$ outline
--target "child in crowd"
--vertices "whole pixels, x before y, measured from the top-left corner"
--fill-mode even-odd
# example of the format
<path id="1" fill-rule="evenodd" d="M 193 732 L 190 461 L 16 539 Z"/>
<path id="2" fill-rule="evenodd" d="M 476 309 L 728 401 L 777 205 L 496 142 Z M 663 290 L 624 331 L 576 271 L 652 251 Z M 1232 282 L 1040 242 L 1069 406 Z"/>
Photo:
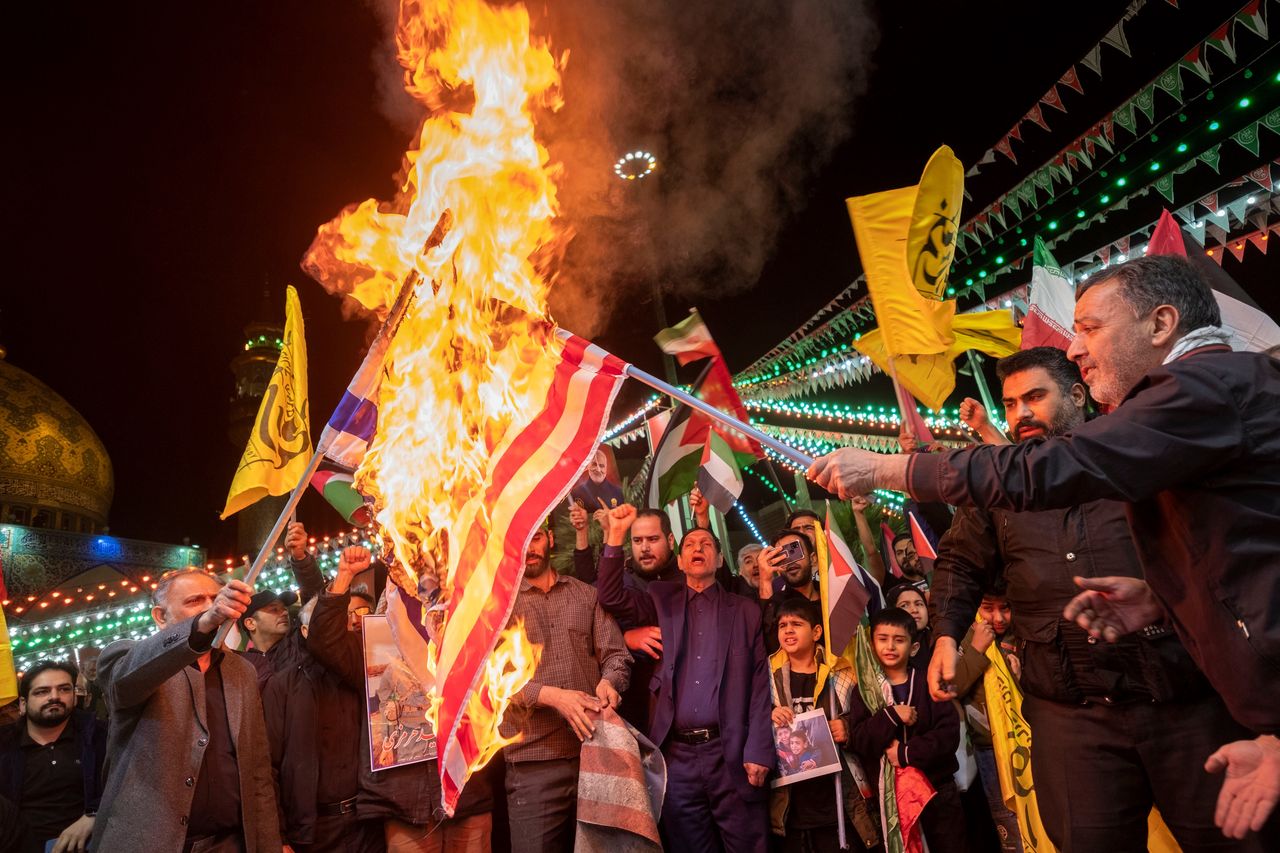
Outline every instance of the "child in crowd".
<path id="1" fill-rule="evenodd" d="M 924 672 L 909 664 L 917 645 L 917 621 L 901 608 L 891 607 L 880 611 L 870 619 L 871 648 L 892 692 L 894 703 L 873 715 L 856 690 L 848 717 L 852 749 L 871 774 L 878 774 L 882 757 L 896 768 L 916 767 L 924 773 L 936 792 L 920 815 L 919 823 L 931 853 L 966 853 L 968 846 L 963 808 L 953 777 L 958 768 L 956 753 L 959 743 L 959 717 L 951 701 L 936 702 L 931 699 Z"/>
<path id="2" fill-rule="evenodd" d="M 886 606 L 900 608 L 913 618 L 916 628 L 915 638 L 918 650 L 912 654 L 910 665 L 923 673 L 927 673 L 932 653 L 932 635 L 928 605 L 924 596 L 917 587 L 909 583 L 899 583 L 885 592 Z"/>
<path id="3" fill-rule="evenodd" d="M 779 650 L 770 658 L 774 725 L 779 734 L 780 767 L 789 767 L 793 762 L 798 773 L 806 757 L 816 756 L 802 730 L 791 728 L 797 714 L 817 709 L 826 710 L 833 739 L 840 746 L 848 741 L 847 721 L 841 716 L 848 711 L 855 684 L 853 666 L 839 656 L 828 657 L 822 644 L 822 624 L 817 604 L 797 597 L 786 600 L 779 608 L 778 625 Z M 781 851 L 835 851 L 839 850 L 835 774 L 831 774 L 772 789 L 771 820 L 773 833 L 782 836 Z M 871 791 L 865 775 L 852 757 L 842 754 L 842 787 L 847 839 L 852 850 L 871 850 L 880 848 L 878 819 L 873 816 L 861 791 Z M 787 757 L 782 756 L 781 732 L 785 732 L 790 746 L 799 735 L 799 751 L 789 747 Z"/>
<path id="4" fill-rule="evenodd" d="M 1001 790 L 986 708 L 984 675 L 991 662 L 986 650 L 995 643 L 1016 677 L 1018 662 L 1010 630 L 1012 615 L 1005 594 L 1005 586 L 1001 583 L 987 590 L 978 609 L 979 620 L 968 631 L 963 641 L 953 683 L 958 699 L 962 704 L 970 730 L 978 772 L 1001 845 L 1001 852 L 1016 853 L 1022 847 L 1016 814 L 1006 807 Z"/>

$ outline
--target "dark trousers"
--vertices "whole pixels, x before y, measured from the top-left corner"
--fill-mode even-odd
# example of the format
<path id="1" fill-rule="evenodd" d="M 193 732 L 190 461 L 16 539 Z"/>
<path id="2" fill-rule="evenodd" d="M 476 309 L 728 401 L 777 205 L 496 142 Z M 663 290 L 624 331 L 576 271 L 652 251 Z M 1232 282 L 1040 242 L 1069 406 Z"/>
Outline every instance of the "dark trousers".
<path id="1" fill-rule="evenodd" d="M 717 738 L 695 746 L 669 740 L 662 750 L 667 763 L 668 783 L 661 821 L 665 849 L 674 853 L 765 853 L 768 834 L 767 788 L 758 789 L 759 797 L 750 801 L 744 797 L 737 780 L 746 778 L 744 767 L 726 767 L 723 742 Z"/>
<path id="2" fill-rule="evenodd" d="M 1025 696 L 1023 711 L 1032 731 L 1032 768 L 1040 814 L 1047 834 L 1062 853 L 1147 851 L 1148 814 L 1154 804 L 1184 852 L 1269 849 L 1256 835 L 1241 843 L 1224 838 L 1212 820 L 1222 777 L 1204 772 L 1206 757 L 1227 742 L 1251 736 L 1233 721 L 1218 696 L 1214 695 L 1183 702 L 1068 705 Z"/>
<path id="3" fill-rule="evenodd" d="M 809 829 L 791 829 L 781 840 L 779 848 L 782 853 L 840 853 L 838 827 L 834 826 Z M 850 849 L 860 849 L 863 845 L 855 836 L 848 839 Z"/>
<path id="4" fill-rule="evenodd" d="M 1000 843 L 1000 850 L 1004 853 L 1016 853 L 1022 849 L 1021 837 L 1016 815 L 1005 805 L 993 748 L 989 746 L 975 748 L 975 757 L 979 778 Z"/>
<path id="5" fill-rule="evenodd" d="M 964 811 L 959 792 L 954 782 L 949 780 L 940 785 L 935 785 L 936 793 L 929 801 L 920 816 L 919 823 L 930 853 L 968 853 L 969 849 Z"/>
<path id="6" fill-rule="evenodd" d="M 569 853 L 573 850 L 576 831 L 576 813 L 579 758 L 507 762 L 505 780 L 512 853 Z"/>
<path id="7" fill-rule="evenodd" d="M 309 853 L 375 853 L 385 847 L 382 822 L 371 820 L 359 821 L 354 811 L 340 815 L 321 815 L 316 818 L 313 834 L 313 842 L 309 845 L 294 845 L 295 851 Z"/>

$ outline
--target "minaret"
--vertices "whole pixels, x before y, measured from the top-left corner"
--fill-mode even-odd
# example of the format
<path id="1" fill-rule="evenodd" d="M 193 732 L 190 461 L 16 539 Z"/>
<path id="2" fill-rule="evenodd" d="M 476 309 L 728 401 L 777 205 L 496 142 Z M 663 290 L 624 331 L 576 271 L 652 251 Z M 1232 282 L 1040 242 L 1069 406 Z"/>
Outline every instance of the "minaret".
<path id="1" fill-rule="evenodd" d="M 279 357 L 284 333 L 281 309 L 272 298 L 270 288 L 264 287 L 262 300 L 254 318 L 244 328 L 245 339 L 240 350 L 230 363 L 230 369 L 234 377 L 234 387 L 229 408 L 228 437 L 238 454 L 243 452 L 260 405 Z M 264 498 L 236 514 L 238 553 L 255 556 L 284 505 L 286 496 Z"/>

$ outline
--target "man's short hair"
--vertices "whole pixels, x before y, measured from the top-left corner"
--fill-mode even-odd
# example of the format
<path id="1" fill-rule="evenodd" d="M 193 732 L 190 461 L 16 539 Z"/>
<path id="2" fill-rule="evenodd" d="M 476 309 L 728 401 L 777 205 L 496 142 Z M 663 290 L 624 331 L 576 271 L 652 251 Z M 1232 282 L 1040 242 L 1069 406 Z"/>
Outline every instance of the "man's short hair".
<path id="1" fill-rule="evenodd" d="M 717 536 L 710 530 L 706 528 L 696 527 L 684 534 L 680 541 L 679 546 L 682 550 L 683 543 L 689 536 L 696 532 L 701 532 L 707 534 L 712 539 L 717 554 L 723 554 L 723 548 Z"/>
<path id="2" fill-rule="evenodd" d="M 19 685 L 19 697 L 24 700 L 28 699 L 31 687 L 36 677 L 47 671 L 63 671 L 69 675 L 73 687 L 78 679 L 79 671 L 74 664 L 68 661 L 58 661 L 47 659 L 38 662 L 24 673 Z"/>
<path id="3" fill-rule="evenodd" d="M 737 553 L 737 560 L 739 563 L 750 553 L 758 552 L 763 550 L 763 546 L 757 543 L 750 543 L 743 546 Z"/>
<path id="4" fill-rule="evenodd" d="M 820 524 L 821 519 L 816 512 L 810 509 L 805 509 L 801 508 L 794 511 L 787 516 L 783 525 L 784 528 L 791 528 L 794 523 L 800 519 L 806 517 L 810 517 Z"/>
<path id="5" fill-rule="evenodd" d="M 1079 367 L 1067 358 L 1065 351 L 1055 347 L 1037 346 L 1013 354 L 997 361 L 996 368 L 997 377 L 1002 383 L 1010 376 L 1035 368 L 1043 368 L 1055 382 L 1064 394 L 1069 393 L 1072 387 L 1077 384 L 1084 385 Z"/>
<path id="6" fill-rule="evenodd" d="M 642 508 L 637 511 L 635 520 L 637 521 L 641 518 L 648 517 L 658 518 L 662 535 L 671 535 L 673 532 L 671 525 L 670 517 L 666 513 L 661 510 L 650 508 Z"/>
<path id="7" fill-rule="evenodd" d="M 359 598 L 367 602 L 371 608 L 374 606 L 374 600 L 366 585 L 361 584 L 350 587 L 348 591 L 351 598 Z"/>
<path id="8" fill-rule="evenodd" d="M 786 596 L 777 610 L 777 619 L 780 620 L 784 617 L 789 616 L 797 617 L 802 619 L 811 626 L 822 625 L 820 609 L 817 603 L 799 596 Z"/>
<path id="9" fill-rule="evenodd" d="M 914 544 L 914 538 L 910 532 L 903 532 L 894 536 L 891 542 L 891 547 L 896 549 L 896 545 L 901 541 L 910 541 Z"/>
<path id="10" fill-rule="evenodd" d="M 775 546 L 785 538 L 793 537 L 798 538 L 806 555 L 809 556 L 813 554 L 813 548 L 807 536 L 802 532 L 788 528 L 779 531 L 773 535 L 770 542 L 771 546 Z"/>
<path id="11" fill-rule="evenodd" d="M 916 640 L 917 630 L 914 618 L 901 608 L 895 607 L 888 607 L 880 610 L 870 617 L 870 630 L 873 636 L 877 626 L 886 625 L 904 629 L 912 643 Z"/>
<path id="12" fill-rule="evenodd" d="M 201 575 L 211 578 L 221 587 L 224 583 L 212 570 L 195 566 L 189 566 L 184 568 L 168 571 L 161 575 L 156 586 L 152 591 L 151 596 L 153 605 L 160 607 L 165 607 L 165 599 L 168 591 L 174 582 L 181 578 L 196 575 Z"/>
<path id="13" fill-rule="evenodd" d="M 1179 324 L 1176 332 L 1184 335 L 1198 328 L 1208 326 L 1222 326 L 1221 313 L 1210 287 L 1190 261 L 1172 255 L 1156 255 L 1133 259 L 1106 270 L 1082 283 L 1077 290 L 1077 300 L 1091 287 L 1114 281 L 1119 283 L 1119 295 L 1139 317 L 1145 316 L 1160 305 L 1171 305 L 1179 311 Z"/>

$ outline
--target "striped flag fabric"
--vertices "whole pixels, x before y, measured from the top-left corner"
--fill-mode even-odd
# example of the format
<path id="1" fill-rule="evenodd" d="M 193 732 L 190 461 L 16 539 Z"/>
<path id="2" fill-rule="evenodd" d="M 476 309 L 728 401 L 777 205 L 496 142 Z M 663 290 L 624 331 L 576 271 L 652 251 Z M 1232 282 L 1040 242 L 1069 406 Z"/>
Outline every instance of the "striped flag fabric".
<path id="1" fill-rule="evenodd" d="M 1256 304 L 1232 277 L 1215 264 L 1208 261 L 1203 252 L 1188 244 L 1188 237 L 1166 208 L 1162 213 L 1148 245 L 1147 255 L 1170 254 L 1188 258 L 1202 275 L 1211 288 L 1222 315 L 1222 328 L 1231 335 L 1231 348 L 1237 351 L 1260 352 L 1280 343 L 1280 326 Z"/>
<path id="2" fill-rule="evenodd" d="M 876 584 L 858 564 L 842 535 L 828 504 L 825 521 L 825 534 L 828 547 L 828 559 L 820 590 L 827 616 L 827 628 L 828 650 L 838 655 L 843 653 L 853 640 L 859 625 L 872 597 L 869 584 Z"/>
<path id="3" fill-rule="evenodd" d="M 607 425 L 608 412 L 625 377 L 625 363 L 588 342 L 562 330 L 556 334 L 564 343 L 544 406 L 523 428 L 507 431 L 487 462 L 484 492 L 466 506 L 472 517 L 457 545 L 451 594 L 436 663 L 438 757 L 444 810 L 452 816 L 471 768 L 484 753 L 466 709 L 473 699 L 490 714 L 497 712 L 481 680 L 502 631 L 507 628 L 523 573 L 525 553 L 534 534 L 551 509 L 564 499 L 586 468 Z"/>
<path id="4" fill-rule="evenodd" d="M 1034 243 L 1032 276 L 1029 291 L 1029 309 L 1023 325 L 1021 346 L 1023 350 L 1037 346 L 1048 346 L 1066 351 L 1073 337 L 1075 290 L 1048 249 L 1041 237 L 1037 236 Z"/>
<path id="5" fill-rule="evenodd" d="M 696 483 L 704 449 L 711 431 L 708 419 L 688 406 L 681 405 L 674 410 L 659 440 L 649 475 L 647 504 L 651 507 L 661 509 L 688 493 Z"/>
<path id="6" fill-rule="evenodd" d="M 347 522 L 358 527 L 366 527 L 373 521 L 372 504 L 355 489 L 353 475 L 350 471 L 333 468 L 323 468 L 312 475 L 310 483 Z"/>
<path id="7" fill-rule="evenodd" d="M 359 467 L 375 434 L 377 425 L 377 397 L 387 352 L 398 328 L 413 298 L 413 289 L 411 281 L 400 292 L 356 374 L 352 379 L 321 434 L 316 450 L 339 466 L 352 470 Z"/>
<path id="8" fill-rule="evenodd" d="M 904 577 L 893 546 L 893 542 L 897 535 L 889 525 L 882 521 L 880 526 L 881 534 L 882 555 L 889 574 L 897 578 Z"/>
<path id="9" fill-rule="evenodd" d="M 695 308 L 690 310 L 690 315 L 672 327 L 664 329 L 654 336 L 654 340 L 663 352 L 675 356 L 681 365 L 686 365 L 702 358 L 719 356 L 720 352 L 699 312 Z"/>
<path id="10" fill-rule="evenodd" d="M 710 430 L 703 451 L 697 477 L 697 485 L 704 497 L 721 513 L 728 513 L 742 492 L 744 484 L 741 472 L 731 449 L 717 431 Z"/>
<path id="11" fill-rule="evenodd" d="M 919 520 L 914 512 L 908 511 L 909 527 L 913 544 L 920 562 L 920 567 L 926 579 L 932 581 L 937 552 L 933 543 L 934 537 L 932 531 L 927 524 Z"/>

